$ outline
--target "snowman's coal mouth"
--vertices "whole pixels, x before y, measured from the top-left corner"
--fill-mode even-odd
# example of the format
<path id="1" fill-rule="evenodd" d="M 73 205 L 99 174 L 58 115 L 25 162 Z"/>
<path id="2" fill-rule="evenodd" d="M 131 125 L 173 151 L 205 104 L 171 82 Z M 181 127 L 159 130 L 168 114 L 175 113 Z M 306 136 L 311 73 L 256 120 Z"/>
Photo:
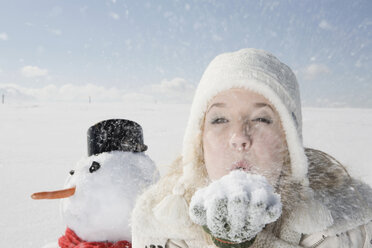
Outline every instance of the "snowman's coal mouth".
<path id="1" fill-rule="evenodd" d="M 76 188 L 75 186 L 67 189 L 66 189 L 54 191 L 42 192 L 35 193 L 31 195 L 31 198 L 34 199 L 38 200 L 39 199 L 56 199 L 67 198 L 73 195 L 74 195 Z"/>

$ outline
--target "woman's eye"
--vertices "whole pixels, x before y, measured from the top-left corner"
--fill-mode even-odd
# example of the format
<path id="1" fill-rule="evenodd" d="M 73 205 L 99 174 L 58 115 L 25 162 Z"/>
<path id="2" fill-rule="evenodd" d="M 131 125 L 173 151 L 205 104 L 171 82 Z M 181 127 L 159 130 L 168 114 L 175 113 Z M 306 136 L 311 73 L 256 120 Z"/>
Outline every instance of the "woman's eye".
<path id="1" fill-rule="evenodd" d="M 212 124 L 219 124 L 228 122 L 228 120 L 222 117 L 218 117 L 220 118 L 216 118 L 211 121 Z"/>
<path id="2" fill-rule="evenodd" d="M 92 173 L 96 171 L 100 168 L 100 164 L 98 162 L 94 161 L 93 160 L 92 164 L 89 169 L 89 172 Z"/>
<path id="3" fill-rule="evenodd" d="M 261 118 L 257 118 L 252 121 L 256 122 L 260 122 L 268 124 L 271 124 L 272 122 L 272 120 L 268 118 L 259 117 Z"/>

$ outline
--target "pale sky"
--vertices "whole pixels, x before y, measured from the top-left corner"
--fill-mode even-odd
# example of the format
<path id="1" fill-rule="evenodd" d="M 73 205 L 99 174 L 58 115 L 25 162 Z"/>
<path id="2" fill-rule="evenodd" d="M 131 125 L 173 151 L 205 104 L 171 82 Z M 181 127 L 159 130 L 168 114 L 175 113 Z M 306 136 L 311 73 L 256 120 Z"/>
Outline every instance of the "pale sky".
<path id="1" fill-rule="evenodd" d="M 9 89 L 31 96 L 51 95 L 57 92 L 77 92 L 106 92 L 102 101 L 115 99 L 113 94 L 131 91 L 131 95 L 160 91 L 181 96 L 186 91 L 188 100 L 208 63 L 218 54 L 248 47 L 258 48 L 270 51 L 294 70 L 298 78 L 304 104 L 311 106 L 333 106 L 372 107 L 372 13 L 372 1 L 368 0 L 282 1 L 241 1 L 229 0 L 201 1 L 179 1 L 71 0 L 16 0 L 0 2 L 0 91 L 9 95 Z"/>

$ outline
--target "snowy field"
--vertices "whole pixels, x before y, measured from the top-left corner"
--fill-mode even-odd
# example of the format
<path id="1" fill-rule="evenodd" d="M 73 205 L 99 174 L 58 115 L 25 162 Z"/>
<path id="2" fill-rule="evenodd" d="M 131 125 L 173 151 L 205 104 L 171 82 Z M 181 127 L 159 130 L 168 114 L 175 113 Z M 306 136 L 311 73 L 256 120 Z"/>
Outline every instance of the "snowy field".
<path id="1" fill-rule="evenodd" d="M 49 242 L 56 241 L 64 231 L 65 227 L 59 215 L 59 202 L 51 200 L 37 201 L 31 199 L 30 195 L 34 192 L 61 189 L 70 170 L 81 157 L 86 155 L 86 132 L 89 127 L 99 121 L 111 118 L 125 118 L 134 120 L 141 124 L 144 130 L 145 143 L 150 147 L 147 153 L 164 172 L 164 165 L 168 164 L 180 153 L 184 129 L 188 118 L 189 104 L 171 104 L 139 103 L 129 104 L 48 104 L 0 105 L 0 197 L 1 201 L 0 210 L 0 247 L 40 247 Z M 304 130 L 304 145 L 328 152 L 346 165 L 352 175 L 372 185 L 372 109 L 327 109 L 305 108 L 303 112 Z"/>

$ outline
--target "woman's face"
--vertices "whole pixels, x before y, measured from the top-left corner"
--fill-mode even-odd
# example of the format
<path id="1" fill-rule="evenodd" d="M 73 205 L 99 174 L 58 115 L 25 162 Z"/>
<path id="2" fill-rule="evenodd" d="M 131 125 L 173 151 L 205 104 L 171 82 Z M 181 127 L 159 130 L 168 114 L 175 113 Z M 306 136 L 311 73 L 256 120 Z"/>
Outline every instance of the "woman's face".
<path id="1" fill-rule="evenodd" d="M 260 95 L 251 91 L 243 89 L 231 89 L 220 93 L 212 99 L 206 113 L 202 140 L 203 140 L 204 159 L 207 171 L 210 179 L 214 180 L 218 179 L 236 169 L 241 169 L 247 172 L 256 173 L 265 176 L 272 185 L 275 185 L 281 172 L 287 148 L 284 133 L 281 126 L 279 115 L 267 99 Z"/>

